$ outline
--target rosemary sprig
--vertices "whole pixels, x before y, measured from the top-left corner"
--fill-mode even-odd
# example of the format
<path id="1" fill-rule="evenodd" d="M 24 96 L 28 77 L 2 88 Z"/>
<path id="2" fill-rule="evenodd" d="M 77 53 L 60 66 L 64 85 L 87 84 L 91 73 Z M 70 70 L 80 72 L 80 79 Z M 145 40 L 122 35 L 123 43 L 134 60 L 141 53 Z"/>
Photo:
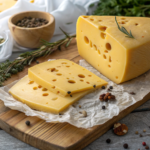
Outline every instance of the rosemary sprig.
<path id="1" fill-rule="evenodd" d="M 130 29 L 130 34 L 122 25 L 121 29 L 117 21 L 116 17 L 115 15 L 115 20 L 119 30 L 128 36 L 126 36 L 126 37 L 135 39 L 132 34 L 131 30 Z"/>
<path id="2" fill-rule="evenodd" d="M 65 38 L 60 40 L 53 43 L 50 43 L 44 40 L 42 40 L 42 46 L 37 50 L 31 52 L 27 52 L 23 53 L 17 58 L 13 61 L 11 63 L 8 59 L 6 62 L 0 64 L 0 86 L 3 86 L 4 81 L 11 77 L 11 75 L 16 74 L 24 70 L 24 66 L 30 65 L 33 61 L 36 61 L 37 58 L 46 56 L 51 54 L 54 50 L 58 49 L 60 50 L 61 45 L 66 43 L 66 45 L 64 46 L 68 47 L 71 41 L 76 35 L 69 36 L 71 35 L 69 35 L 64 31 L 60 28 L 60 29 L 66 36 Z"/>

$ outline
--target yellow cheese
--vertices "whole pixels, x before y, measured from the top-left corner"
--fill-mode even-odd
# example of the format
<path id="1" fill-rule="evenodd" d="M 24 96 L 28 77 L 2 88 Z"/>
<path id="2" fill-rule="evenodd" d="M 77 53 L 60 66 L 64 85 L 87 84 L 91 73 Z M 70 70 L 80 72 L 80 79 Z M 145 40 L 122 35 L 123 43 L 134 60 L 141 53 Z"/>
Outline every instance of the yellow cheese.
<path id="1" fill-rule="evenodd" d="M 115 16 L 80 16 L 77 22 L 77 43 L 79 54 L 88 62 L 99 71 L 107 77 L 113 81 L 117 83 L 121 83 L 127 81 L 136 77 L 144 73 L 150 69 L 150 65 L 149 61 L 150 57 L 150 19 L 142 17 L 116 17 L 120 27 L 122 26 L 126 28 L 129 33 L 130 29 L 135 39 L 126 37 L 126 35 L 119 30 L 115 21 Z"/>
<path id="2" fill-rule="evenodd" d="M 80 66 L 75 63 L 65 59 L 60 59 L 58 60 L 48 61 L 37 65 L 33 67 L 29 68 L 28 73 L 29 78 L 31 79 L 40 85 L 41 85 L 46 88 L 53 92 L 61 95 L 66 96 L 69 94 L 73 94 L 79 92 L 87 90 L 92 89 L 96 86 L 96 87 L 100 87 L 103 85 L 107 84 L 107 82 L 103 80 L 91 72 L 81 66 Z"/>
<path id="3" fill-rule="evenodd" d="M 18 0 L 0 0 L 0 12 L 1 12 L 15 5 L 17 1 Z"/>
<path id="4" fill-rule="evenodd" d="M 24 103 L 33 109 L 46 112 L 58 113 L 64 110 L 70 106 L 72 104 L 78 100 L 85 95 L 93 91 L 94 89 L 87 91 L 86 91 L 72 95 L 72 97 L 68 96 L 69 97 L 62 97 L 57 94 L 55 94 L 44 88 L 28 78 L 28 76 L 26 76 L 23 78 L 12 87 L 9 91 L 10 94 L 16 99 Z"/>

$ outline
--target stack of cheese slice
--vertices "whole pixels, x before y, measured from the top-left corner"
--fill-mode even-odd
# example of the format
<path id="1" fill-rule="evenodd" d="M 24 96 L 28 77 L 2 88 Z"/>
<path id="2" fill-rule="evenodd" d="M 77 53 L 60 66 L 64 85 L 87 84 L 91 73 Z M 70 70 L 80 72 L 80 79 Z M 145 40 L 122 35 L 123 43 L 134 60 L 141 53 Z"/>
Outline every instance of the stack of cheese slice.
<path id="1" fill-rule="evenodd" d="M 28 76 L 26 76 L 13 86 L 9 91 L 15 99 L 16 99 L 26 104 L 32 108 L 38 110 L 44 111 L 47 112 L 58 113 L 66 109 L 67 108 L 82 97 L 98 88 L 107 84 L 107 82 L 103 80 L 91 72 L 75 63 L 68 60 L 62 59 L 59 60 L 55 60 L 42 63 L 28 69 Z"/>
<path id="2" fill-rule="evenodd" d="M 142 17 L 117 17 L 117 21 L 120 27 L 124 27 L 130 34 L 130 30 L 134 38 L 127 37 L 127 35 L 120 31 L 115 20 L 115 16 L 80 16 L 77 22 L 77 43 L 79 54 L 88 62 L 94 67 L 107 77 L 113 81 L 117 83 L 121 83 L 132 79 L 144 73 L 150 69 L 150 65 L 149 61 L 150 57 L 150 18 Z"/>

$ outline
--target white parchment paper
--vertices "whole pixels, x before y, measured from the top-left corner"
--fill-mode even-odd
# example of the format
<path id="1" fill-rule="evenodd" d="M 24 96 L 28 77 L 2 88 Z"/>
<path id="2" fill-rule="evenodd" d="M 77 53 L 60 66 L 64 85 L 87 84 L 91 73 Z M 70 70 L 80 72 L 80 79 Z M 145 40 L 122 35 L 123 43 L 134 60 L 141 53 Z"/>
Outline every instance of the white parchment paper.
<path id="1" fill-rule="evenodd" d="M 99 89 L 94 92 L 89 94 L 82 98 L 76 103 L 72 106 L 71 106 L 65 111 L 63 115 L 56 115 L 51 113 L 47 113 L 39 111 L 34 110 L 27 106 L 27 105 L 20 102 L 14 99 L 8 92 L 9 90 L 17 81 L 14 82 L 4 87 L 0 88 L 0 99 L 4 102 L 5 106 L 9 107 L 9 108 L 23 112 L 28 116 L 36 116 L 46 121 L 47 122 L 67 122 L 77 127 L 82 128 L 88 128 L 92 127 L 96 125 L 100 125 L 106 122 L 113 117 L 118 115 L 121 111 L 139 101 L 150 92 L 150 71 L 132 80 L 122 84 L 118 85 L 114 83 L 105 77 L 101 74 L 84 60 L 80 60 L 80 65 L 86 68 L 95 74 L 108 82 L 108 86 L 106 87 L 113 86 L 113 91 L 112 89 L 111 93 L 116 96 L 116 101 L 110 102 L 102 102 L 99 100 L 99 96 L 104 93 L 106 93 L 108 88 L 104 89 L 106 90 Z M 87 113 L 87 117 L 83 117 L 83 116 L 80 112 L 84 109 Z M 102 108 L 103 104 L 104 106 L 105 104 L 106 108 L 104 111 Z M 137 94 L 135 95 L 131 95 L 130 92 L 134 92 Z M 79 105 L 81 105 L 81 108 L 79 108 Z"/>

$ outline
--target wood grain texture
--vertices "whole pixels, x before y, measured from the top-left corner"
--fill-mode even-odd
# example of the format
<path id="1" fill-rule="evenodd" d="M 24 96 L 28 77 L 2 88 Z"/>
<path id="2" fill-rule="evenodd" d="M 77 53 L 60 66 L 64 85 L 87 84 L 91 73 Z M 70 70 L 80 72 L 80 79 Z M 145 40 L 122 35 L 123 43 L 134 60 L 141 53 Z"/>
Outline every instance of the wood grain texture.
<path id="1" fill-rule="evenodd" d="M 150 97 L 150 92 L 145 98 L 133 105 L 129 107 L 123 111 L 117 116 L 113 118 L 104 124 L 102 125 L 96 126 L 92 128 L 89 130 L 77 128 L 67 123 L 47 123 L 43 120 L 40 119 L 36 117 L 33 117 L 25 116 L 25 114 L 18 111 L 12 110 L 9 109 L 4 106 L 2 101 L 0 101 L 0 127 L 13 136 L 19 139 L 24 142 L 29 144 L 39 149 L 44 150 L 79 150 L 84 148 L 85 147 L 100 136 L 109 130 L 115 122 L 116 122 L 127 115 L 136 108 L 138 107 L 147 101 Z M 62 50 L 60 51 L 58 50 L 53 53 L 49 56 L 44 58 L 41 58 L 37 61 L 42 62 L 46 61 L 49 59 L 54 59 L 63 58 L 71 60 L 77 63 L 78 63 L 80 59 L 82 59 L 77 52 L 76 42 L 75 39 L 67 49 L 66 48 L 62 46 Z M 8 80 L 5 84 L 9 84 L 15 80 L 19 79 L 27 74 L 28 67 L 26 67 L 24 71 L 19 73 L 19 74 L 12 76 L 12 78 Z M 31 123 L 31 126 L 26 126 L 25 121 L 27 121 L 28 119 Z M 35 63 L 34 62 L 31 66 L 35 65 Z"/>
<path id="2" fill-rule="evenodd" d="M 52 38 L 55 28 L 55 21 L 54 17 L 50 14 L 46 12 L 36 11 L 26 11 L 28 12 L 23 12 L 13 15 L 8 21 L 8 25 L 12 35 L 16 42 L 23 47 L 32 48 L 38 48 L 41 44 L 41 39 L 48 41 Z M 48 22 L 48 24 L 40 26 L 41 27 L 32 28 L 28 28 L 20 27 L 15 25 L 18 21 L 23 19 L 24 17 L 28 17 L 39 18 L 46 19 Z"/>

